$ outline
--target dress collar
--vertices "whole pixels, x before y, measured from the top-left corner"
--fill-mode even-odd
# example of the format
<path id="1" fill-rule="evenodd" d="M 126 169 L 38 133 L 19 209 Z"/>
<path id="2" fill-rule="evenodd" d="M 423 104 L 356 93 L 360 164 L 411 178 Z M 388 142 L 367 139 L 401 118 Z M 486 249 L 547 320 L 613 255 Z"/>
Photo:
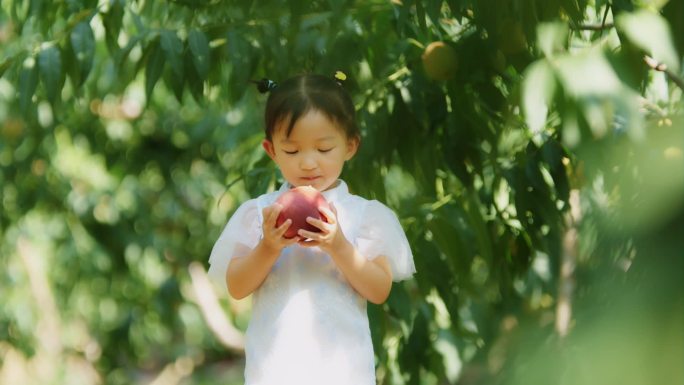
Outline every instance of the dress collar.
<path id="1" fill-rule="evenodd" d="M 348 188 L 346 183 L 343 180 L 339 179 L 338 180 L 337 186 L 322 192 L 322 194 L 327 200 L 332 202 L 337 201 L 344 196 L 348 194 Z M 281 186 L 278 191 L 281 193 L 291 188 L 292 187 L 288 182 L 284 182 Z"/>

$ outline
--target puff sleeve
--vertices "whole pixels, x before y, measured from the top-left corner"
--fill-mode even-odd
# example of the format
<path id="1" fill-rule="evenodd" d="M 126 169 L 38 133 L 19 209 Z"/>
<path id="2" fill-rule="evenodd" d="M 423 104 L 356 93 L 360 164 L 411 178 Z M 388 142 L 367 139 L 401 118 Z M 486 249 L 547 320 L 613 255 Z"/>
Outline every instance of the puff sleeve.
<path id="1" fill-rule="evenodd" d="M 226 272 L 230 262 L 237 250 L 246 248 L 250 250 L 257 246 L 262 234 L 261 229 L 260 209 L 255 198 L 246 202 L 239 207 L 231 217 L 214 245 L 210 255 L 208 275 L 213 279 L 226 286 Z"/>
<path id="2" fill-rule="evenodd" d="M 378 201 L 372 200 L 367 203 L 361 218 L 355 244 L 358 251 L 367 258 L 371 260 L 381 255 L 387 257 L 391 267 L 394 282 L 410 278 L 416 271 L 410 246 L 403 230 L 394 212 Z"/>

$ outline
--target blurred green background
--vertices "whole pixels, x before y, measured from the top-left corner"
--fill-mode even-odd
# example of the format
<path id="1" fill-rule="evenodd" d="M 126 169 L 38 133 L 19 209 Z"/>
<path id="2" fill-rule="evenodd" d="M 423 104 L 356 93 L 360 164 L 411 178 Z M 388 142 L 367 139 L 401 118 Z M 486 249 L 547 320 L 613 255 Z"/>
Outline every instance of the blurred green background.
<path id="1" fill-rule="evenodd" d="M 302 72 L 347 72 L 363 135 L 361 150 L 342 174 L 354 193 L 386 202 L 399 216 L 413 248 L 418 275 L 395 286 L 387 303 L 369 307 L 380 384 L 601 384 L 684 384 L 684 101 L 684 2 L 680 0 L 382 0 L 363 1 L 95 0 L 0 0 L 0 384 L 241 384 L 244 362 L 242 334 L 249 320 L 250 300 L 235 301 L 205 277 L 209 252 L 227 219 L 242 201 L 278 187 L 279 175 L 261 148 L 264 99 L 248 81 L 267 77 L 277 81 Z"/>

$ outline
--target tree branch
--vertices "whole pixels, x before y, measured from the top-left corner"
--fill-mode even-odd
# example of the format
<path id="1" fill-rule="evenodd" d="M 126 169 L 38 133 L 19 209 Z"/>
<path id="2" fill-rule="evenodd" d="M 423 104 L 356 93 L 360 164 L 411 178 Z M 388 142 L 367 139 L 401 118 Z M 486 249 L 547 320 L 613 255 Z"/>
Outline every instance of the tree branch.
<path id="1" fill-rule="evenodd" d="M 643 57 L 645 62 L 651 69 L 661 72 L 664 72 L 669 79 L 673 82 L 681 89 L 684 91 L 684 80 L 672 71 L 668 69 L 666 64 L 657 62 L 657 60 L 647 55 Z"/>
<path id="2" fill-rule="evenodd" d="M 195 298 L 189 298 L 198 305 L 206 321 L 209 328 L 218 339 L 221 344 L 230 349 L 240 353 L 244 352 L 244 336 L 230 321 L 226 316 L 220 306 L 219 301 L 214 292 L 206 272 L 199 263 L 195 262 L 188 267 L 195 296 Z"/>
<path id="3" fill-rule="evenodd" d="M 577 30 L 584 30 L 601 31 L 615 27 L 614 23 L 606 23 L 604 22 L 600 24 L 591 24 L 593 23 L 585 24 L 576 24 L 572 22 L 571 21 L 570 26 L 571 28 Z"/>
<path id="4" fill-rule="evenodd" d="M 603 35 L 603 31 L 605 27 L 608 14 L 611 9 L 611 4 L 609 3 L 606 7 L 603 15 L 602 24 L 601 22 L 602 27 L 600 35 L 602 36 Z"/>

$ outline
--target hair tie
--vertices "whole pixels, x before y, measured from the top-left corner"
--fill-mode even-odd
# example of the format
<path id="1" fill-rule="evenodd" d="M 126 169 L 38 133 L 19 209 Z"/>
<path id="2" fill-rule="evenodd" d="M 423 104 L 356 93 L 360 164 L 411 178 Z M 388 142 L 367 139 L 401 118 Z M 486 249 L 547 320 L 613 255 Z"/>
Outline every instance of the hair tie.
<path id="1" fill-rule="evenodd" d="M 334 78 L 339 85 L 341 86 L 345 83 L 347 79 L 347 75 L 343 72 L 338 70 L 334 74 Z"/>
<path id="2" fill-rule="evenodd" d="M 274 81 L 264 78 L 260 79 L 262 80 L 251 80 L 251 82 L 256 84 L 257 88 L 258 91 L 263 94 L 271 91 L 277 88 L 278 84 Z"/>

